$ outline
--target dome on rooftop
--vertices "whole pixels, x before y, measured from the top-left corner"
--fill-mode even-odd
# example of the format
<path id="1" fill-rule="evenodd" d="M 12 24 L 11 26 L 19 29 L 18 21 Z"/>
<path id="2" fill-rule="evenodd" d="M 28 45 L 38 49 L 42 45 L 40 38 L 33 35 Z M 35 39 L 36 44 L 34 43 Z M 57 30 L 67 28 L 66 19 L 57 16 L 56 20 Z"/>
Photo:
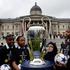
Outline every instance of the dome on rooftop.
<path id="1" fill-rule="evenodd" d="M 42 10 L 41 9 L 37 4 L 35 1 L 35 5 L 31 8 L 30 13 L 32 15 L 41 15 L 42 14 Z"/>

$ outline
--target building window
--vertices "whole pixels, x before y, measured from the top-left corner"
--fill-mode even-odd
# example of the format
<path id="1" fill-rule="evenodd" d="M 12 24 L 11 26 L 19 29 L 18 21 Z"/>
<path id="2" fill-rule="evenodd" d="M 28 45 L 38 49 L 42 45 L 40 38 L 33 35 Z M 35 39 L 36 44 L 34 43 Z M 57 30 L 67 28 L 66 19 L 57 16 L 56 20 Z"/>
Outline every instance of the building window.
<path id="1" fill-rule="evenodd" d="M 58 24 L 58 28 L 59 30 L 59 26 Z"/>
<path id="2" fill-rule="evenodd" d="M 8 24 L 7 29 L 9 29 L 9 25 Z"/>
<path id="3" fill-rule="evenodd" d="M 2 30 L 4 30 L 4 25 L 2 25 Z"/>
<path id="4" fill-rule="evenodd" d="M 16 31 L 18 29 L 18 25 L 16 25 Z"/>
<path id="5" fill-rule="evenodd" d="M 56 25 L 53 26 L 56 27 Z"/>
<path id="6" fill-rule="evenodd" d="M 64 29 L 64 24 L 63 27 Z"/>
<path id="7" fill-rule="evenodd" d="M 17 37 L 19 34 L 19 32 L 18 32 L 15 33 Z"/>
<path id="8" fill-rule="evenodd" d="M 12 35 L 14 35 L 14 32 L 12 32 Z"/>
<path id="9" fill-rule="evenodd" d="M 14 29 L 14 25 L 13 24 L 12 29 Z"/>
<path id="10" fill-rule="evenodd" d="M 7 32 L 7 36 L 8 35 L 11 33 Z"/>
<path id="11" fill-rule="evenodd" d="M 2 32 L 2 36 L 3 40 L 5 37 L 4 36 L 4 32 Z"/>
<path id="12" fill-rule="evenodd" d="M 33 22 L 29 23 L 32 24 L 33 24 Z"/>
<path id="13" fill-rule="evenodd" d="M 4 32 L 2 32 L 2 36 L 4 36 Z"/>
<path id="14" fill-rule="evenodd" d="M 56 25 L 54 25 L 54 30 L 56 27 Z"/>
<path id="15" fill-rule="evenodd" d="M 68 24 L 68 29 L 70 29 L 70 26 Z"/>

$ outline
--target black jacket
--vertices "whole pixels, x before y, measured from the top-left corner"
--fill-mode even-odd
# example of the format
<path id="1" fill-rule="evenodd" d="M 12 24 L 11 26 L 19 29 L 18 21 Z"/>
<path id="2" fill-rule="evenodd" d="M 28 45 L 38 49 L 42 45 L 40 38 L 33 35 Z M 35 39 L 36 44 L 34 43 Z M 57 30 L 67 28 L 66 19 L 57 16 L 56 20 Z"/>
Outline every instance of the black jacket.
<path id="1" fill-rule="evenodd" d="M 19 63 L 20 64 L 25 60 L 29 60 L 30 59 L 28 50 L 26 45 L 22 48 L 18 48 L 17 46 L 17 48 L 13 50 L 11 59 L 13 63 L 14 60 L 18 66 Z"/>
<path id="2" fill-rule="evenodd" d="M 8 48 L 5 44 L 4 46 L 0 48 L 0 66 L 4 64 L 8 64 L 9 63 L 11 58 L 10 59 L 12 52 L 13 48 L 14 50 L 14 45 L 11 49 L 8 45 Z"/>
<path id="3" fill-rule="evenodd" d="M 56 54 L 53 52 L 48 52 L 44 57 L 45 60 L 52 61 L 54 62 L 54 58 Z"/>

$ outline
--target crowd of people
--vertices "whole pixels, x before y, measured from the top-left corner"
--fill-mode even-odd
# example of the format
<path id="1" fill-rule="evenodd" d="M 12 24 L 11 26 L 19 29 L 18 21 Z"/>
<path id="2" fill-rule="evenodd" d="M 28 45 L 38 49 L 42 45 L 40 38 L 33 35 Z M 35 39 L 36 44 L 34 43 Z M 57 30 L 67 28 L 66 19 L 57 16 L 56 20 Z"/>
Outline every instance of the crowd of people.
<path id="1" fill-rule="evenodd" d="M 50 39 L 54 38 L 53 39 L 59 38 L 62 39 L 65 39 L 66 36 L 62 34 L 49 34 Z"/>
<path id="2" fill-rule="evenodd" d="M 16 40 L 16 46 L 14 40 L 14 39 L 12 35 L 7 35 L 9 36 L 6 36 L 5 40 L 6 38 L 6 44 L 3 46 L 1 46 L 0 51 L 0 66 L 4 64 L 9 64 L 11 66 L 12 70 L 19 70 L 18 65 L 18 64 L 22 63 L 23 60 L 24 59 L 29 60 L 29 54 L 27 49 L 27 45 L 25 45 L 25 38 L 22 36 L 18 36 L 18 38 Z M 24 55 L 27 55 L 23 57 L 25 58 L 22 59 L 23 56 L 22 55 L 24 52 Z"/>
<path id="3" fill-rule="evenodd" d="M 6 44 L 4 46 L 3 43 L 0 47 L 0 66 L 4 64 L 8 64 L 11 68 L 11 70 L 19 70 L 21 69 L 17 66 L 20 64 L 23 64 L 21 63 L 25 60 L 30 60 L 29 52 L 28 47 L 29 47 L 28 44 L 25 44 L 25 38 L 22 36 L 18 36 L 16 40 L 16 44 L 15 45 L 14 37 L 11 35 L 7 35 L 5 39 L 6 40 Z M 54 60 L 55 57 L 57 53 L 58 55 L 58 50 L 56 44 L 57 43 L 49 42 L 47 45 L 47 52 L 44 57 L 43 59 L 45 60 L 52 61 L 54 62 L 53 70 L 66 70 L 66 69 L 70 70 L 70 65 L 69 67 L 70 63 L 70 59 L 68 56 L 69 60 L 68 58 L 68 63 L 65 65 L 62 64 L 58 62 L 56 63 L 55 64 Z M 70 50 L 68 50 L 68 54 L 66 55 L 70 56 Z M 61 49 L 62 52 L 60 52 L 64 54 L 63 48 L 61 48 Z M 66 45 L 63 45 L 63 42 L 61 46 L 64 46 Z M 66 46 L 70 46 L 69 44 Z"/>

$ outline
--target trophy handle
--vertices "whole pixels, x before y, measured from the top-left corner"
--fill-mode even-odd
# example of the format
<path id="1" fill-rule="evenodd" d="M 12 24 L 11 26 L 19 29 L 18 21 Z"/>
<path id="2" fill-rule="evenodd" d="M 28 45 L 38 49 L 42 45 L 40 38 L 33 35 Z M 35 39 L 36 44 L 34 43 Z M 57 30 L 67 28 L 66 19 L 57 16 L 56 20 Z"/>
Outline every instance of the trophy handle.
<path id="1" fill-rule="evenodd" d="M 40 59 L 43 60 L 44 60 L 44 56 L 46 55 L 48 51 L 47 51 L 46 47 L 43 47 L 41 52 Z"/>
<path id="2" fill-rule="evenodd" d="M 30 59 L 31 62 L 34 58 L 33 54 L 33 50 L 28 47 L 28 48 Z"/>

